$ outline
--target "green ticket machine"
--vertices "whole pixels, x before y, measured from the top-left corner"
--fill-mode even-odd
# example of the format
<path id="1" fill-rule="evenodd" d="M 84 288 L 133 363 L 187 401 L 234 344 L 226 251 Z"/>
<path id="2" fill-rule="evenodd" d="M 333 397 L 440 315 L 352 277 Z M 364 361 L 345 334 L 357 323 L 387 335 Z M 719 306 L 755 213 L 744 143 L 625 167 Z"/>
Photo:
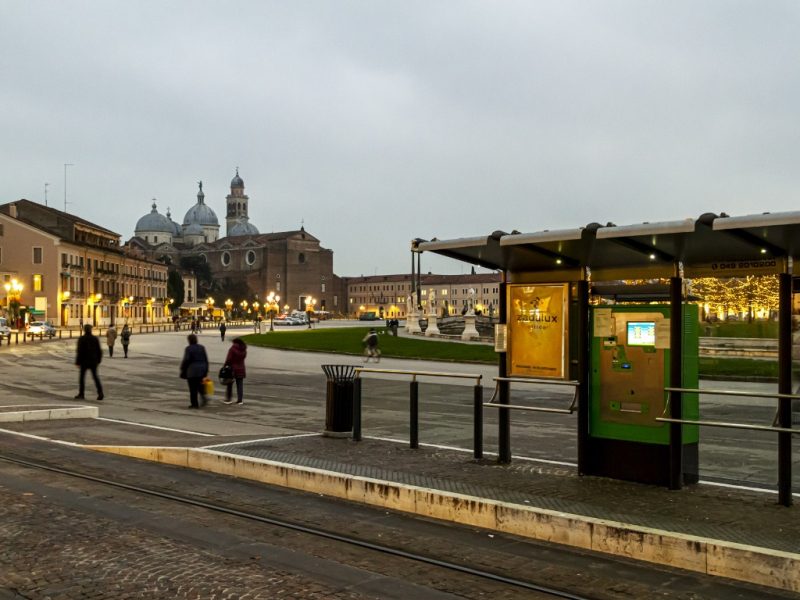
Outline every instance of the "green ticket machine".
<path id="1" fill-rule="evenodd" d="M 599 306 L 592 307 L 590 325 L 589 448 L 584 473 L 652 484 L 667 485 L 669 481 L 669 450 L 670 424 L 656 421 L 658 417 L 669 416 L 668 395 L 663 389 L 670 386 L 670 306 L 664 304 Z M 696 305 L 683 305 L 683 381 L 681 387 L 697 389 L 698 385 L 698 309 Z M 683 424 L 682 428 L 684 479 L 687 484 L 697 481 L 699 427 Z M 684 393 L 682 397 L 683 419 L 698 419 L 698 394 Z"/>

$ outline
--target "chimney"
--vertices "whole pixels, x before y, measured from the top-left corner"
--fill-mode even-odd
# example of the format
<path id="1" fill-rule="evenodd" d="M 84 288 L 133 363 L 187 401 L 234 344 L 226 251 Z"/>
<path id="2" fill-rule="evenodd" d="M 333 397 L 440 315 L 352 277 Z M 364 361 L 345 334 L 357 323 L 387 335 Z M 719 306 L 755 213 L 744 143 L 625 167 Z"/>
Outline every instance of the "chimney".
<path id="1" fill-rule="evenodd" d="M 11 203 L 9 206 L 9 214 L 11 218 L 16 219 L 18 218 L 18 214 L 17 207 L 16 203 Z"/>

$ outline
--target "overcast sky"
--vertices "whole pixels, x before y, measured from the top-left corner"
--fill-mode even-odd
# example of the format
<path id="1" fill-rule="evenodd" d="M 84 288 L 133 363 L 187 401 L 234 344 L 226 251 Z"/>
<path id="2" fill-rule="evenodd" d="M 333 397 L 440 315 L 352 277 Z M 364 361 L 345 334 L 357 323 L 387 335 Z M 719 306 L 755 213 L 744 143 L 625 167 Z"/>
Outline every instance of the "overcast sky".
<path id="1" fill-rule="evenodd" d="M 64 163 L 75 164 L 67 169 L 67 210 L 130 238 L 137 220 L 148 212 L 153 198 L 179 222 L 195 201 L 198 179 L 224 230 L 225 198 L 237 165 L 250 196 L 250 220 L 264 233 L 304 228 L 334 252 L 334 271 L 340 275 L 408 272 L 410 240 L 484 235 L 498 229 L 528 232 L 610 222 L 621 224 L 695 217 L 705 212 L 739 214 L 796 210 L 800 183 L 800 2 L 670 1 L 439 2 L 434 0 L 282 2 L 0 0 L 0 203 L 22 198 L 43 202 L 46 181 L 49 205 L 64 209 Z M 441 272 L 469 272 L 469 265 L 423 256 L 423 268 Z"/>

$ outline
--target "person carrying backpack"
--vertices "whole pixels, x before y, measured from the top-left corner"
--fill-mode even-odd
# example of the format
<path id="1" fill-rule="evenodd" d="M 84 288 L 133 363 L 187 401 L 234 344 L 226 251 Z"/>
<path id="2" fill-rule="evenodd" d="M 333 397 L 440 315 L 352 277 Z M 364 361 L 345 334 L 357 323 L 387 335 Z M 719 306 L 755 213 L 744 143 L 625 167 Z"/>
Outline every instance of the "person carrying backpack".
<path id="1" fill-rule="evenodd" d="M 131 334 L 131 330 L 127 324 L 125 324 L 122 330 L 120 335 L 122 347 L 124 352 L 124 358 L 128 358 L 128 349 L 130 341 Z"/>

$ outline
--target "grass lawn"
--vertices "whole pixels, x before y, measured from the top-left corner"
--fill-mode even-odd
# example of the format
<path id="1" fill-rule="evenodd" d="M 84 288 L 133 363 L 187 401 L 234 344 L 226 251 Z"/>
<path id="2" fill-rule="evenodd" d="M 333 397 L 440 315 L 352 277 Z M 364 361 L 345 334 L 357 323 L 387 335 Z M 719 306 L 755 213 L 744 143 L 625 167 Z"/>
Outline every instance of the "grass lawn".
<path id="1" fill-rule="evenodd" d="M 369 330 L 369 326 L 351 328 L 301 329 L 243 336 L 249 345 L 301 351 L 313 351 L 360 356 L 363 352 L 362 340 Z M 397 337 L 379 333 L 379 347 L 383 357 L 403 358 L 489 364 L 497 364 L 497 355 L 491 346 L 431 340 L 419 337 Z M 700 362 L 700 378 L 713 378 L 717 376 L 735 376 L 739 378 L 755 377 L 760 378 L 777 378 L 777 361 L 740 358 L 701 357 Z"/>
<path id="2" fill-rule="evenodd" d="M 771 378 L 777 378 L 778 374 L 778 365 L 777 360 L 757 360 L 742 358 L 728 358 L 700 357 L 699 373 L 701 378 L 714 378 L 714 376 L 735 377 L 744 379 L 748 377 Z"/>
<path id="3" fill-rule="evenodd" d="M 362 340 L 369 330 L 369 326 L 348 328 L 307 329 L 248 335 L 243 338 L 250 345 L 302 351 L 315 351 L 354 355 L 364 354 Z M 497 356 L 492 346 L 428 340 L 424 338 L 395 337 L 387 333 L 381 334 L 379 329 L 379 348 L 383 357 L 404 358 L 474 363 L 497 364 Z"/>

